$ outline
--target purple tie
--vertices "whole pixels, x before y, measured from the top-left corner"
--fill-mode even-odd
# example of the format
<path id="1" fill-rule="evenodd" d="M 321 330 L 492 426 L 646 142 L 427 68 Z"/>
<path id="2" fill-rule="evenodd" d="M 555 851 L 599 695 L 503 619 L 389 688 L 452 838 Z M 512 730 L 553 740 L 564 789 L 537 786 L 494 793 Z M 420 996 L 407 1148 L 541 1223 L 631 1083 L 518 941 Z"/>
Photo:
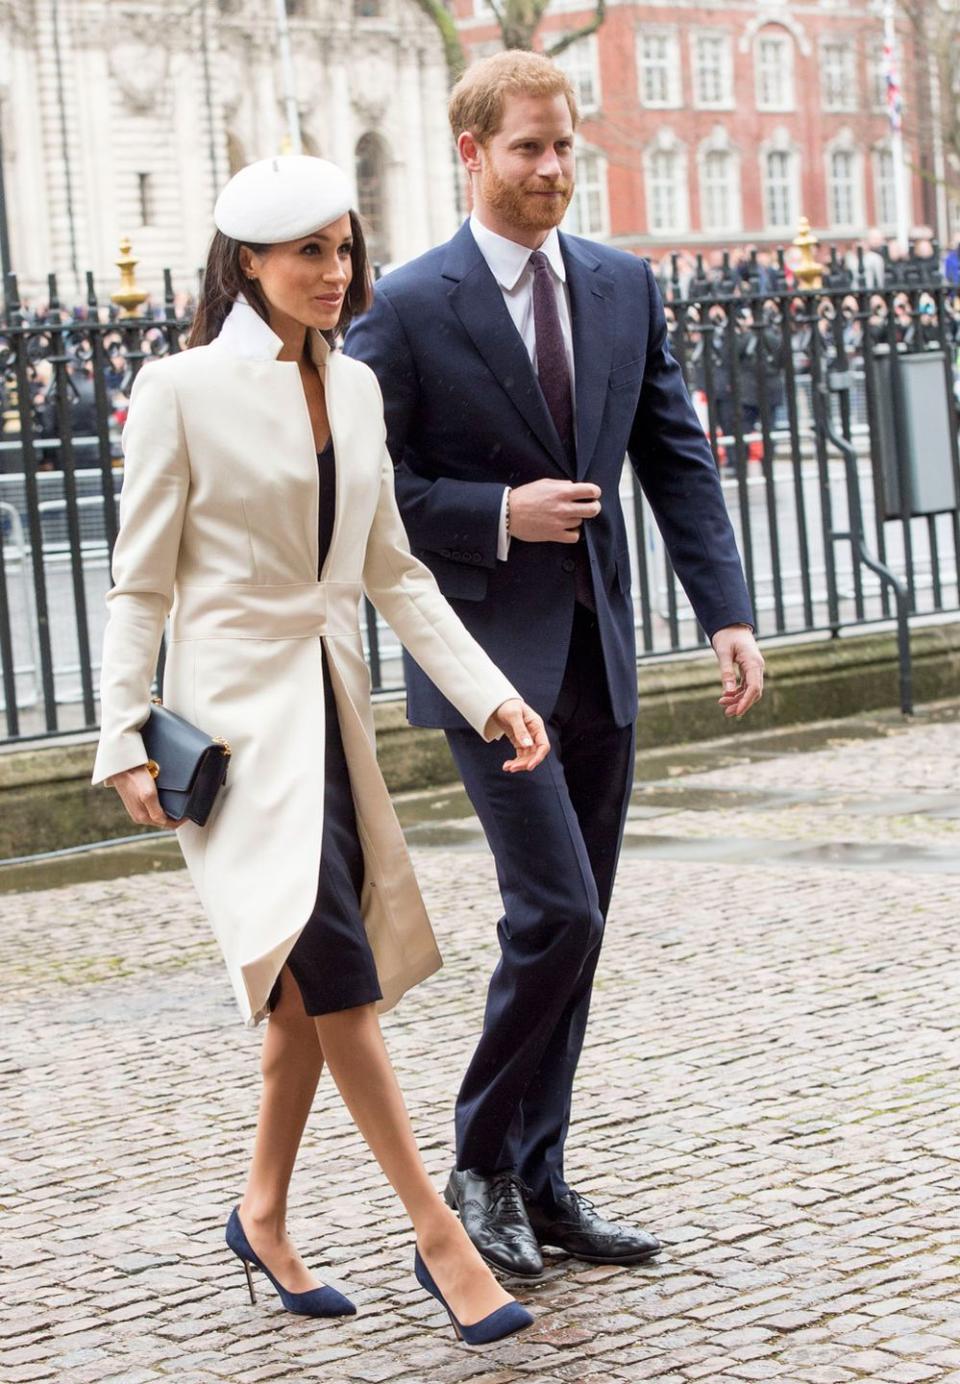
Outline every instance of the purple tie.
<path id="1" fill-rule="evenodd" d="M 575 460 L 575 449 L 571 381 L 551 270 L 546 256 L 541 251 L 533 251 L 528 259 L 534 270 L 533 299 L 538 378 L 540 386 L 560 439 L 570 461 Z"/>
<path id="2" fill-rule="evenodd" d="M 571 464 L 575 463 L 576 455 L 571 380 L 552 274 L 547 258 L 541 251 L 533 251 L 528 259 L 534 270 L 533 299 L 538 381 L 561 442 Z M 592 611 L 596 610 L 590 572 L 590 561 L 586 543 L 582 536 L 571 556 L 564 559 L 564 570 L 573 569 L 575 596 L 578 602 Z"/>

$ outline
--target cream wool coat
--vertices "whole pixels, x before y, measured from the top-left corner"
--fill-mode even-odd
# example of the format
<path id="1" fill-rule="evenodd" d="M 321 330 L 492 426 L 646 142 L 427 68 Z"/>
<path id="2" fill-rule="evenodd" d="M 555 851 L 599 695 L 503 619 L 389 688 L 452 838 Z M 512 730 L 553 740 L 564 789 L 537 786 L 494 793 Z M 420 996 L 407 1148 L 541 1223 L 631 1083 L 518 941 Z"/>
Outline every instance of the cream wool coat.
<path id="1" fill-rule="evenodd" d="M 499 704 L 518 694 L 466 631 L 440 594 L 433 577 L 411 554 L 396 506 L 379 388 L 368 366 L 330 350 L 320 333 L 311 333 L 311 353 L 325 381 L 327 407 L 336 453 L 336 519 L 330 550 L 317 581 L 319 478 L 311 425 L 297 364 L 276 359 L 282 343 L 252 308 L 239 299 L 214 343 L 144 365 L 136 380 L 124 435 L 125 472 L 101 674 L 101 731 L 93 782 L 146 762 L 139 729 L 149 712 L 149 692 L 165 620 L 171 616 L 163 692 L 165 705 L 233 747 L 227 782 L 204 829 L 188 822 L 177 831 L 183 854 L 225 958 L 241 1013 L 249 1025 L 263 1019 L 271 989 L 315 902 L 323 821 L 325 727 L 321 638 L 325 643 L 349 769 L 365 866 L 362 910 L 387 1009 L 442 963 L 377 761 L 369 682 L 359 630 L 359 601 L 364 590 L 418 662 L 481 735 Z"/>

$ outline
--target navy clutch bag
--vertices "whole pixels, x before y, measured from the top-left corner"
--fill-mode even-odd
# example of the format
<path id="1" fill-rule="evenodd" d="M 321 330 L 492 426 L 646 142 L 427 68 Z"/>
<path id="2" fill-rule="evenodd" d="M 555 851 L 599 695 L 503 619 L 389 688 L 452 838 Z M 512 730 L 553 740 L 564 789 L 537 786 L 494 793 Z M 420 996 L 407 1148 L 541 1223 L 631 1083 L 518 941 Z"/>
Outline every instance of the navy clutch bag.
<path id="1" fill-rule="evenodd" d="M 148 758 L 147 768 L 155 779 L 160 803 L 167 815 L 175 819 L 187 818 L 201 826 L 205 825 L 219 790 L 225 782 L 231 750 L 226 740 L 211 737 L 159 703 L 153 703 L 147 720 L 140 731 Z"/>

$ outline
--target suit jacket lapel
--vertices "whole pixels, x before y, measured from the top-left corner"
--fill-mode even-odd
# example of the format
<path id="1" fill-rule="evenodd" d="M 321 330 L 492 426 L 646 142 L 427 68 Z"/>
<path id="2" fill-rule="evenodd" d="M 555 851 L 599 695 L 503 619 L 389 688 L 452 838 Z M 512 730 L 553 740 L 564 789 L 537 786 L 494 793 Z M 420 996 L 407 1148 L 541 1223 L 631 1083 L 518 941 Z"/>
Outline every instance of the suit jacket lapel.
<path id="1" fill-rule="evenodd" d="M 455 281 L 448 299 L 479 353 L 515 407 L 540 440 L 552 458 L 567 475 L 571 474 L 570 464 L 545 401 L 525 347 L 504 303 L 502 294 L 466 222 L 449 244 L 442 271 L 444 277 Z"/>
<path id="2" fill-rule="evenodd" d="M 606 400 L 613 349 L 614 284 L 602 270 L 600 262 L 584 243 L 561 234 L 560 239 L 569 288 L 574 350 L 577 446 L 577 477 L 582 478 L 587 472 L 595 451 Z"/>

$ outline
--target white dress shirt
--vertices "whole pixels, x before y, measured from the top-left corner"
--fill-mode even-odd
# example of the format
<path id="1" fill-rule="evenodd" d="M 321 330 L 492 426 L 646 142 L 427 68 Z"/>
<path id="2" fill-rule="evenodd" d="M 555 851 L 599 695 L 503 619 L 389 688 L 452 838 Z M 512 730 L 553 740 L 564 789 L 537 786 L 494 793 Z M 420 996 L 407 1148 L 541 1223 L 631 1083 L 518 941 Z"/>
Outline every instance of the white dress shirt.
<path id="1" fill-rule="evenodd" d="M 537 369 L 533 295 L 534 272 L 529 263 L 531 249 L 501 236 L 488 228 L 473 214 L 470 219 L 471 230 L 478 247 L 500 288 L 506 307 L 527 351 L 533 368 Z M 547 258 L 556 295 L 558 312 L 570 375 L 572 398 L 575 383 L 572 327 L 565 267 L 561 253 L 557 229 L 553 227 L 539 249 Z M 504 488 L 497 555 L 499 560 L 506 560 L 509 550 L 509 536 L 506 531 L 506 511 L 508 488 Z"/>

